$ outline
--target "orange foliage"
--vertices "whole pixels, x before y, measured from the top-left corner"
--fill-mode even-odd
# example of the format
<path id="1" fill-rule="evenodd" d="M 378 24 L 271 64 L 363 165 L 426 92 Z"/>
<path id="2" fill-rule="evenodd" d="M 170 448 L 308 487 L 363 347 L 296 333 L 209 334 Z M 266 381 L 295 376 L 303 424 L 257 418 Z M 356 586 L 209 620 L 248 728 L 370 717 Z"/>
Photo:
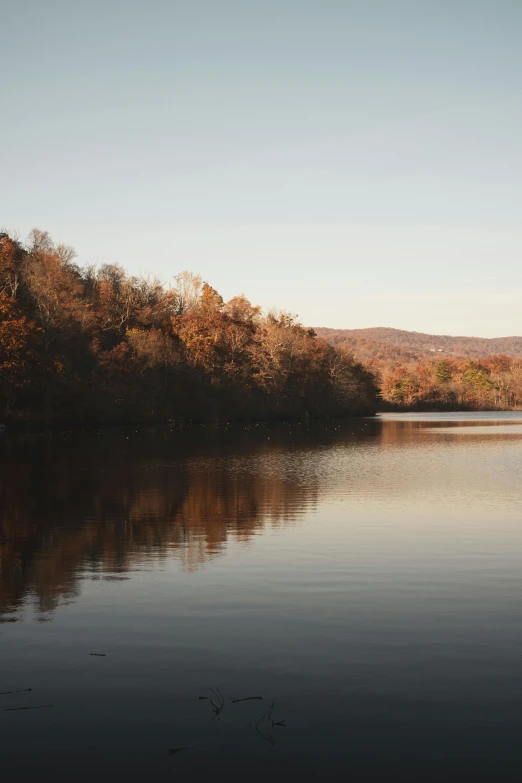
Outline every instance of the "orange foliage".
<path id="1" fill-rule="evenodd" d="M 349 355 L 323 343 L 288 314 L 265 316 L 241 294 L 225 304 L 218 292 L 198 276 L 185 271 L 175 277 L 175 286 L 166 290 L 156 279 L 129 277 L 120 265 L 80 268 L 73 263 L 74 252 L 64 245 L 55 245 L 47 233 L 34 230 L 26 247 L 0 234 L 0 292 L 15 314 L 9 315 L 12 349 L 4 362 L 9 390 L 16 389 L 18 374 L 27 375 L 27 394 L 11 397 L 3 415 L 51 419 L 78 418 L 104 421 L 197 418 L 275 417 L 373 412 L 376 400 L 372 376 Z M 27 362 L 29 348 L 23 344 L 24 329 L 38 336 L 36 348 L 43 371 L 38 375 Z"/>

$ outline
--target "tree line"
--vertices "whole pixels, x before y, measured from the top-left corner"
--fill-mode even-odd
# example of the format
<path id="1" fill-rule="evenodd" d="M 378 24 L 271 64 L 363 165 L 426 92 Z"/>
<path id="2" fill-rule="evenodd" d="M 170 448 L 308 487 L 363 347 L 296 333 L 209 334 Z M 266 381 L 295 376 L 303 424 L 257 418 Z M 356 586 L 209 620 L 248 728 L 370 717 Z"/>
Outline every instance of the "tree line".
<path id="1" fill-rule="evenodd" d="M 157 278 L 129 276 L 118 264 L 78 267 L 72 247 L 54 243 L 47 232 L 33 230 L 25 244 L 6 233 L 0 234 L 0 421 L 93 422 L 131 422 L 258 418 L 262 419 L 375 413 L 377 392 L 373 375 L 346 350 L 329 345 L 287 313 L 264 313 L 242 294 L 224 302 L 218 292 L 196 274 L 181 272 L 167 288 Z"/>
<path id="2" fill-rule="evenodd" d="M 478 359 L 438 359 L 403 363 L 375 362 L 371 364 L 380 389 L 381 407 L 402 410 L 459 410 L 499 410 L 522 409 L 522 359 L 499 355 Z"/>

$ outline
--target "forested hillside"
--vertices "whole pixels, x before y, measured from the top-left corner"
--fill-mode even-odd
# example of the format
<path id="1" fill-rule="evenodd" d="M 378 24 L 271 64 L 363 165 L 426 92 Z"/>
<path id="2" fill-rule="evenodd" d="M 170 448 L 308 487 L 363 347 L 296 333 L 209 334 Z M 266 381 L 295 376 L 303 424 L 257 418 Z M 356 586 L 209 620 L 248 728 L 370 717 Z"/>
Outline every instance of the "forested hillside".
<path id="1" fill-rule="evenodd" d="M 406 410 L 449 409 L 520 409 L 522 405 L 522 338 L 516 337 L 490 339 L 467 337 L 450 337 L 382 328 L 354 330 L 338 330 L 318 328 L 317 333 L 337 347 L 345 347 L 375 375 L 380 392 L 381 408 Z"/>
<path id="2" fill-rule="evenodd" d="M 514 336 L 499 338 L 485 338 L 460 336 L 434 335 L 382 327 L 363 329 L 332 329 L 320 327 L 314 329 L 318 335 L 332 344 L 338 346 L 345 345 L 353 351 L 358 360 L 366 362 L 376 359 L 409 360 L 433 357 L 434 354 L 442 354 L 446 357 L 471 358 L 482 358 L 502 354 L 522 359 L 522 337 Z"/>
<path id="3" fill-rule="evenodd" d="M 121 267 L 108 264 L 81 268 L 74 263 L 74 253 L 69 246 L 55 245 L 47 233 L 34 230 L 25 245 L 6 234 L 0 234 L 0 420 L 62 422 L 130 422 L 190 419 L 275 418 L 373 413 L 377 405 L 374 378 L 344 348 L 334 348 L 286 314 L 264 314 L 241 294 L 225 303 L 219 293 L 197 275 L 186 272 L 176 275 L 172 287 L 166 288 L 154 279 L 129 277 Z"/>

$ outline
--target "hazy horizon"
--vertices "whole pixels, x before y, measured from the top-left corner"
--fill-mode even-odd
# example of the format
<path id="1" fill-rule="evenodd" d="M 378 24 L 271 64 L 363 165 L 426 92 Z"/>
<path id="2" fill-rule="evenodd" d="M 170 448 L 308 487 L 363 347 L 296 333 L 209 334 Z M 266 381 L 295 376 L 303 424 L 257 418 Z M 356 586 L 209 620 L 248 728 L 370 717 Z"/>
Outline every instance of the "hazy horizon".
<path id="1" fill-rule="evenodd" d="M 501 337 L 521 335 L 520 304 L 522 298 L 520 204 L 522 180 L 520 76 L 522 5 L 511 0 L 416 2 L 264 1 L 123 2 L 0 2 L 4 32 L 0 63 L 10 78 L 4 86 L 4 106 L 10 109 L 0 131 L 0 226 L 23 237 L 35 226 L 77 249 L 79 263 L 117 262 L 133 273 L 148 271 L 167 282 L 183 268 L 198 272 L 227 299 L 241 292 L 265 310 L 277 308 L 296 313 L 304 324 L 345 329 L 386 327 L 453 336 Z"/>

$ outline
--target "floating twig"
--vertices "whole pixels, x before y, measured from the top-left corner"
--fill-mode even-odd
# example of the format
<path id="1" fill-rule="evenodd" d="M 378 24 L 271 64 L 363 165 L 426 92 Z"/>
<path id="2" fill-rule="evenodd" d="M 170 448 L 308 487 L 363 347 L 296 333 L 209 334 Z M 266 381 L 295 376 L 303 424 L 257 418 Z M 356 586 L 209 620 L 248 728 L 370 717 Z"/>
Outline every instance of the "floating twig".
<path id="1" fill-rule="evenodd" d="M 49 704 L 47 705 L 39 705 L 22 707 L 12 708 L 7 708 L 0 711 L 16 711 L 27 710 L 52 707 L 55 705 Z"/>
<path id="2" fill-rule="evenodd" d="M 218 688 L 215 690 L 211 688 L 211 692 L 213 693 L 216 698 L 217 702 L 209 698 L 209 700 L 213 707 L 215 712 L 214 719 L 218 718 L 225 706 L 225 700 Z"/>
<path id="3" fill-rule="evenodd" d="M 0 692 L 0 695 L 5 695 L 19 693 L 28 692 L 32 691 L 32 688 L 26 688 L 28 689 L 23 689 L 19 690 L 4 692 Z"/>
<path id="4" fill-rule="evenodd" d="M 268 710 L 259 719 L 255 725 L 256 732 L 273 746 L 276 744 L 275 738 L 268 730 L 269 725 L 271 728 L 280 727 L 286 728 L 286 720 L 284 719 L 277 721 L 272 720 L 273 712 L 275 709 L 275 705 L 272 701 Z M 219 688 L 209 688 L 212 696 L 198 696 L 199 700 L 209 701 L 212 706 L 214 714 L 213 720 L 221 720 L 220 715 L 226 705 L 226 701 Z M 217 735 L 212 736 L 190 745 L 169 748 L 169 755 L 177 754 L 183 750 L 192 748 Z M 263 700 L 263 696 L 250 696 L 230 700 L 233 704 L 245 701 L 256 700 Z M 252 724 L 248 723 L 250 729 Z"/>
<path id="5" fill-rule="evenodd" d="M 275 739 L 268 733 L 263 732 L 259 729 L 260 723 L 265 723 L 271 721 L 272 713 L 275 706 L 273 702 L 268 712 L 261 716 L 255 727 L 257 733 L 264 739 L 268 741 L 273 745 L 275 745 Z"/>
<path id="6" fill-rule="evenodd" d="M 107 657 L 106 654 L 94 653 L 90 653 L 89 655 L 91 656 L 100 657 Z"/>
<path id="7" fill-rule="evenodd" d="M 211 688 L 211 691 L 219 702 L 224 704 L 225 701 L 218 687 L 215 690 Z"/>

